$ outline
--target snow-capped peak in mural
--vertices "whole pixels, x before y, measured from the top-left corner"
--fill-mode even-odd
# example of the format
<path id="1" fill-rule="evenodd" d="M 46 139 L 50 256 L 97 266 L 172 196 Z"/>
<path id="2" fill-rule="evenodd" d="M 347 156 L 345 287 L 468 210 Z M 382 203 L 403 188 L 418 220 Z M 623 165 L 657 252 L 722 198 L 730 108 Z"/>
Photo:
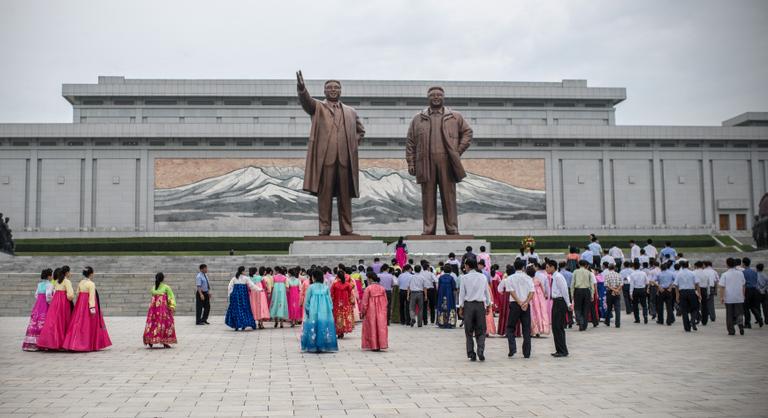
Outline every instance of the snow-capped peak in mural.
<path id="1" fill-rule="evenodd" d="M 273 228 L 275 220 L 282 220 L 280 228 L 290 230 L 311 230 L 316 218 L 316 198 L 302 191 L 304 169 L 297 167 L 261 167 L 247 166 L 227 173 L 171 188 L 157 188 L 154 195 L 155 221 L 163 230 L 201 229 L 218 230 Z M 360 198 L 353 200 L 354 223 L 364 230 L 387 229 L 394 226 L 419 229 L 421 220 L 421 198 L 420 187 L 406 171 L 372 166 L 360 171 Z M 520 188 L 490 178 L 469 173 L 466 179 L 457 185 L 459 211 L 462 223 L 477 223 L 492 228 L 492 224 L 505 223 L 540 223 L 546 219 L 544 191 Z"/>

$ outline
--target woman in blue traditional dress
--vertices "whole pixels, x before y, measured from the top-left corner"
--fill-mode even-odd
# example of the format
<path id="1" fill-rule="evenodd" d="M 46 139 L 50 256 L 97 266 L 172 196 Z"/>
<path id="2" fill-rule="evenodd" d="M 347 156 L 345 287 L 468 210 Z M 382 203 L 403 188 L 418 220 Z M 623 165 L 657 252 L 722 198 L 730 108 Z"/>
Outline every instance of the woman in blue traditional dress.
<path id="1" fill-rule="evenodd" d="M 225 324 L 237 331 L 240 329 L 245 330 L 246 327 L 251 327 L 255 330 L 257 326 L 251 309 L 249 295 L 249 288 L 253 291 L 257 291 L 255 284 L 244 274 L 245 266 L 239 266 L 235 275 L 230 281 L 228 287 L 229 304 L 225 318 Z"/>
<path id="2" fill-rule="evenodd" d="M 456 282 L 451 273 L 454 269 L 458 270 L 458 266 L 451 264 L 445 264 L 443 274 L 438 278 L 437 297 L 437 316 L 436 323 L 441 328 L 455 328 L 457 319 L 456 308 L 456 303 L 454 295 L 454 290 L 456 287 Z"/>
<path id="3" fill-rule="evenodd" d="M 329 288 L 324 283 L 323 271 L 316 269 L 311 271 L 312 283 L 307 290 L 304 305 L 304 311 L 305 311 L 301 341 L 301 350 L 304 352 L 325 352 L 338 351 L 337 339 L 333 313 L 333 306 L 331 300 Z"/>

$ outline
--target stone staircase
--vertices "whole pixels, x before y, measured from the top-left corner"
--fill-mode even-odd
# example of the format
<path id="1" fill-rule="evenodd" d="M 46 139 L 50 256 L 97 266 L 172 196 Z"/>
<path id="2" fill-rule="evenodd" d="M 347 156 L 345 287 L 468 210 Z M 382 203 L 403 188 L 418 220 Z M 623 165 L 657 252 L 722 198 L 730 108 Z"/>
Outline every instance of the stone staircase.
<path id="1" fill-rule="evenodd" d="M 73 286 L 77 286 L 80 278 L 79 271 L 86 265 L 92 266 L 96 272 L 95 281 L 100 295 L 101 305 L 105 315 L 118 316 L 144 316 L 146 312 L 155 273 L 162 270 L 166 276 L 165 282 L 173 289 L 177 299 L 177 315 L 194 315 L 195 278 L 200 262 L 209 265 L 209 278 L 212 290 L 212 315 L 224 315 L 227 304 L 227 285 L 237 266 L 272 266 L 279 265 L 294 266 L 327 265 L 332 266 L 338 264 L 340 258 L 331 256 L 306 256 L 271 255 L 247 256 L 196 256 L 81 256 L 67 257 L 51 256 L 29 257 L 14 257 L 0 260 L 0 316 L 27 316 L 34 303 L 34 291 L 39 280 L 39 271 L 48 267 L 68 265 L 72 268 Z M 717 269 L 723 271 L 725 257 L 734 256 L 744 257 L 745 253 L 733 254 L 720 253 L 716 254 L 685 254 L 689 260 L 706 259 L 713 260 Z M 514 261 L 514 254 L 492 254 L 492 261 L 503 266 Z M 342 256 L 341 262 L 353 264 L 362 257 L 367 263 L 373 262 L 371 256 Z M 754 263 L 768 261 L 768 251 L 749 253 Z M 425 257 L 431 262 L 437 263 L 439 257 Z M 561 260 L 563 254 L 548 254 Z"/>

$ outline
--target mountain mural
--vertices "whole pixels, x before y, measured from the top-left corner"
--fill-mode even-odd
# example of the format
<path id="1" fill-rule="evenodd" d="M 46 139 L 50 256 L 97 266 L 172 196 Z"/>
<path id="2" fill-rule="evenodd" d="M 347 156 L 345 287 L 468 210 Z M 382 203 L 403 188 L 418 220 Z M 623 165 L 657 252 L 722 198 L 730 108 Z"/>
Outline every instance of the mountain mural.
<path id="1" fill-rule="evenodd" d="M 304 169 L 297 167 L 258 167 L 248 166 L 228 173 L 174 188 L 156 189 L 154 194 L 155 222 L 167 225 L 192 222 L 196 224 L 241 218 L 251 218 L 280 219 L 290 221 L 316 221 L 316 198 L 302 191 Z M 407 172 L 384 168 L 368 168 L 360 171 L 360 184 L 361 198 L 353 200 L 353 215 L 355 224 L 376 224 L 383 225 L 421 221 L 421 188 Z M 542 220 L 546 218 L 544 191 L 522 189 L 488 178 L 468 173 L 467 178 L 457 185 L 458 205 L 460 215 L 477 214 L 489 221 L 509 221 Z"/>

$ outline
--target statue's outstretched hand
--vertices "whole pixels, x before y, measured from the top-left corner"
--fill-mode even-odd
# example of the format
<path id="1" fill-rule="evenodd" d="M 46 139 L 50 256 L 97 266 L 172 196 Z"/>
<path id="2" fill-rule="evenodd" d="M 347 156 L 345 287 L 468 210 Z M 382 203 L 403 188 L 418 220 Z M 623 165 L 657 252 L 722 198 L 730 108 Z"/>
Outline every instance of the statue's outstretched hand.
<path id="1" fill-rule="evenodd" d="M 304 91 L 306 87 L 302 72 L 300 70 L 296 72 L 297 82 L 297 90 L 300 91 Z"/>

